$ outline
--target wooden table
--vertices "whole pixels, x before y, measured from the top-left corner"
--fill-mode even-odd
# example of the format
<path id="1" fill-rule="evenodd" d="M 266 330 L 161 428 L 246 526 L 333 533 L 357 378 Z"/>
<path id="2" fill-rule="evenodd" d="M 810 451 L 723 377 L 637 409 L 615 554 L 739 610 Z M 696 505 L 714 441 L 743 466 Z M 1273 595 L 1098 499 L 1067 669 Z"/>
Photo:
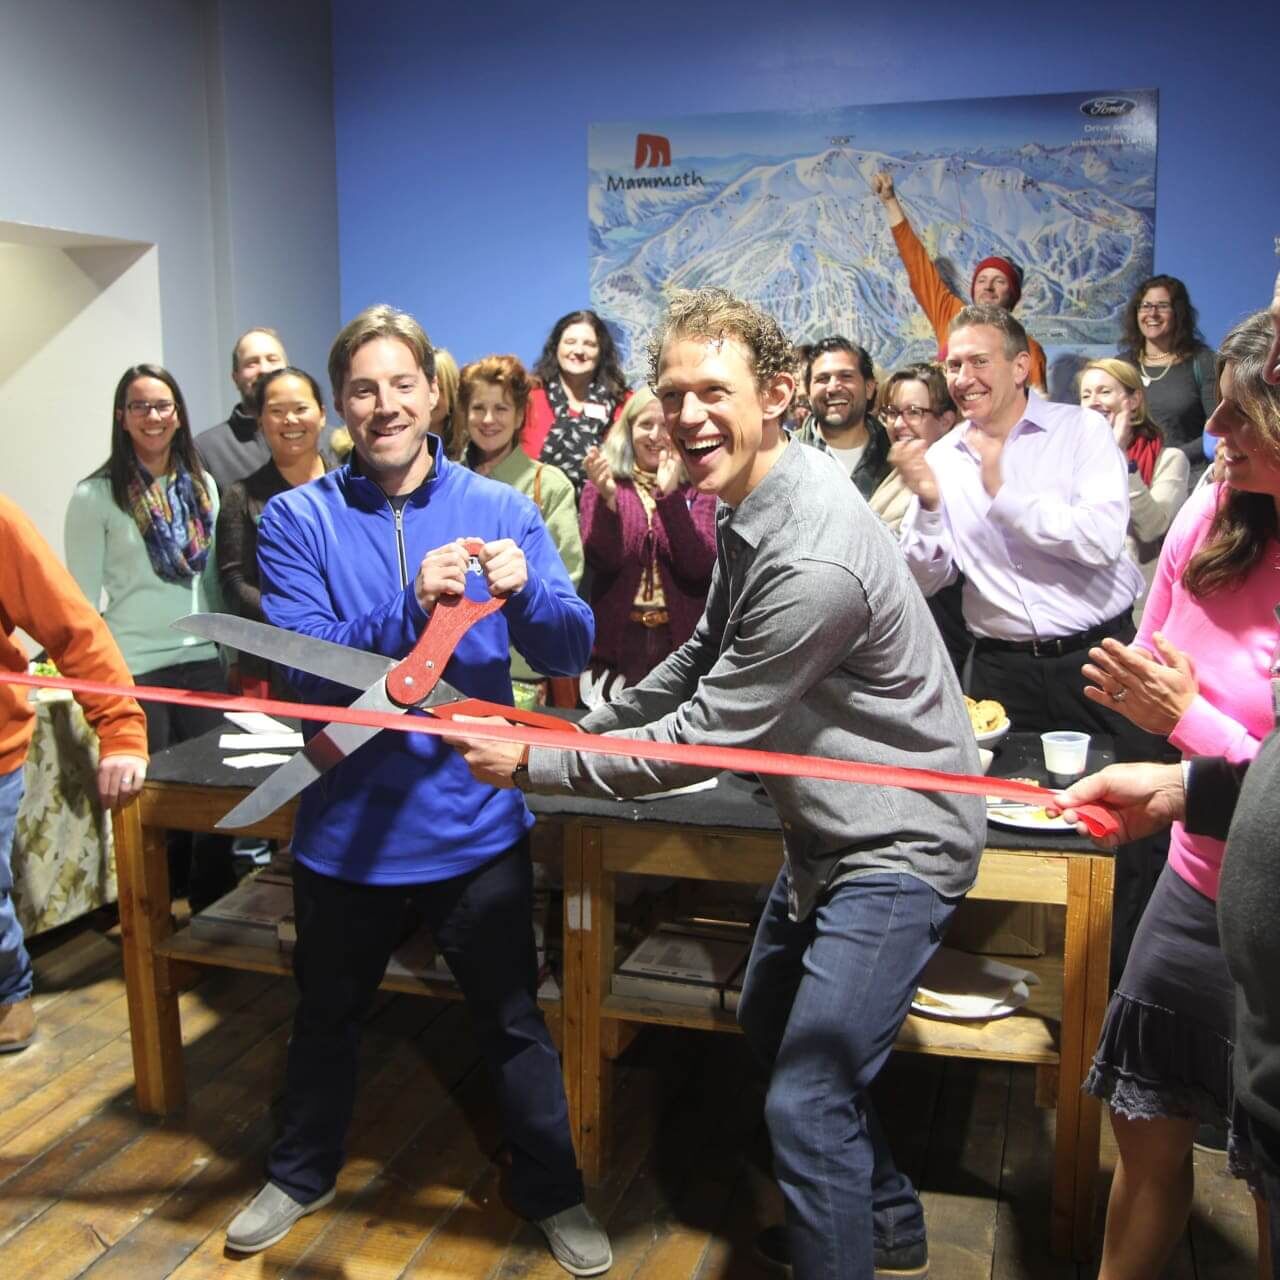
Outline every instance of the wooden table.
<path id="1" fill-rule="evenodd" d="M 609 1155 L 610 1062 L 639 1027 L 652 1024 L 736 1031 L 733 1014 L 611 995 L 614 947 L 614 878 L 618 873 L 769 884 L 782 864 L 777 816 L 744 782 L 725 778 L 714 792 L 651 802 L 617 802 L 568 797 L 533 797 L 535 857 L 561 860 L 564 888 L 564 953 L 561 1009 L 548 1011 L 560 1042 L 571 1123 L 585 1175 L 599 1179 Z M 910 1016 L 897 1044 L 906 1051 L 1035 1064 L 1047 1099 L 1058 1107 L 1050 1231 L 1055 1254 L 1085 1258 L 1091 1251 L 1101 1107 L 1080 1091 L 1099 1033 L 1107 999 L 1113 859 L 1073 836 L 1035 836 L 994 830 L 970 898 L 1048 904 L 1065 909 L 1064 955 L 1019 962 L 1042 978 L 1027 1008 L 990 1023 L 938 1021 Z M 205 943 L 172 933 L 164 834 L 167 829 L 208 830 L 246 791 L 245 783 L 218 762 L 215 748 L 187 743 L 157 758 L 143 794 L 116 818 L 116 845 L 124 957 L 138 1104 L 144 1112 L 166 1113 L 183 1106 L 184 1088 L 176 989 L 183 966 L 193 963 L 288 972 L 288 959 L 265 950 Z M 1010 741 L 1002 772 L 1034 774 L 1029 744 Z M 294 813 L 289 807 L 253 830 L 267 836 L 288 837 Z M 439 985 L 392 979 L 385 988 L 441 996 Z"/>

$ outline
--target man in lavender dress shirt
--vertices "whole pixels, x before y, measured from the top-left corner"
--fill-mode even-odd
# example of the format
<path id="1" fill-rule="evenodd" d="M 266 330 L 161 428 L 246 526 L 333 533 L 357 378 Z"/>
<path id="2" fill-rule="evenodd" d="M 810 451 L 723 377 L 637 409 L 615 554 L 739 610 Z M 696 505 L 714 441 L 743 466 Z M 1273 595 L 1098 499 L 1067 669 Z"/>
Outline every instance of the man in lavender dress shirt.
<path id="1" fill-rule="evenodd" d="M 1019 322 L 1000 306 L 972 305 L 958 312 L 950 328 L 945 365 L 949 389 L 964 419 L 935 444 L 908 444 L 899 468 L 915 496 L 902 524 L 901 544 L 916 581 L 929 597 L 963 574 L 963 617 L 975 640 L 969 693 L 1001 702 L 1019 731 L 1074 729 L 1112 737 L 1118 760 L 1156 759 L 1168 755 L 1165 743 L 1084 696 L 1082 668 L 1089 647 L 1110 635 L 1128 643 L 1135 637 L 1131 606 L 1143 587 L 1142 575 L 1125 551 L 1124 538 L 1129 516 L 1127 465 L 1103 417 L 1091 410 L 1048 402 L 1027 386 L 1031 365 L 1026 334 Z M 1118 862 L 1112 968 L 1117 973 L 1168 846 L 1157 841 L 1126 847 Z"/>

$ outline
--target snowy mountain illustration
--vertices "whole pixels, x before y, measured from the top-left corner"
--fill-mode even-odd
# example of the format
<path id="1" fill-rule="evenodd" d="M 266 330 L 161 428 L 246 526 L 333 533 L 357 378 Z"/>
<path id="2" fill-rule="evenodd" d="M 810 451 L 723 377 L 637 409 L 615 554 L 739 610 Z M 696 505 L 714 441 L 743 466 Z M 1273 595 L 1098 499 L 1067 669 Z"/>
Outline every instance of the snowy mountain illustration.
<path id="1" fill-rule="evenodd" d="M 1011 257 L 1026 271 L 1019 317 L 1045 345 L 1115 345 L 1122 309 L 1139 280 L 1151 271 L 1154 227 L 1154 151 L 1079 141 L 1055 148 L 1037 144 L 950 154 L 895 153 L 839 147 L 780 161 L 741 156 L 680 161 L 701 176 L 700 186 L 611 189 L 605 173 L 591 173 L 589 209 L 593 304 L 615 328 L 629 373 L 640 374 L 644 340 L 661 308 L 664 288 L 718 284 L 767 308 L 797 342 L 839 331 L 862 343 L 884 369 L 936 352 L 936 339 L 918 307 L 870 180 L 881 169 L 890 172 L 913 227 L 955 290 L 967 299 L 972 264 L 991 253 Z"/>

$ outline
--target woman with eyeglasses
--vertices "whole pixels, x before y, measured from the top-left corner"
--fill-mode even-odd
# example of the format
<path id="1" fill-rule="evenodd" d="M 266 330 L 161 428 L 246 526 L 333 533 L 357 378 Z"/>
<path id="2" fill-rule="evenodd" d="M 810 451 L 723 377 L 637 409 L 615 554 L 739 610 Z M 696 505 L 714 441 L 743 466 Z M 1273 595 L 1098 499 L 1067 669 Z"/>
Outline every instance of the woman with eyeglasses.
<path id="1" fill-rule="evenodd" d="M 532 371 L 538 383 L 530 393 L 520 443 L 528 456 L 559 468 L 571 481 L 579 498 L 587 478 L 582 463 L 589 449 L 600 444 L 625 402 L 627 389 L 612 336 L 601 318 L 592 310 L 577 310 L 558 318 Z"/>
<path id="2" fill-rule="evenodd" d="M 262 467 L 228 489 L 217 518 L 216 548 L 221 590 L 228 607 L 244 617 L 264 622 L 257 559 L 257 527 L 267 502 L 276 495 L 325 475 L 328 466 L 319 444 L 326 424 L 323 394 L 317 381 L 309 374 L 293 366 L 281 366 L 260 376 L 251 394 L 260 432 L 272 455 Z M 294 693 L 273 662 L 242 652 L 238 659 L 241 691 L 247 695 L 297 700 Z"/>
<path id="3" fill-rule="evenodd" d="M 91 603 L 99 606 L 137 684 L 225 692 L 224 674 L 215 644 L 172 629 L 172 623 L 192 612 L 216 611 L 221 604 L 214 541 L 219 498 L 215 482 L 202 463 L 194 446 L 186 404 L 175 378 L 159 364 L 138 364 L 126 369 L 115 389 L 108 460 L 76 486 L 65 515 L 65 543 L 68 568 Z M 169 846 L 174 893 L 187 892 L 194 913 L 234 887 L 230 839 L 182 832 Z M 150 754 L 222 724 L 220 712 L 144 701 Z"/>
<path id="4" fill-rule="evenodd" d="M 1219 400 L 1215 353 L 1206 345 L 1197 327 L 1197 315 L 1183 281 L 1168 275 L 1157 275 L 1142 281 L 1126 309 L 1120 356 L 1139 370 L 1149 418 L 1160 426 L 1166 442 L 1185 453 L 1195 479 L 1208 463 L 1203 451 L 1203 431 Z"/>

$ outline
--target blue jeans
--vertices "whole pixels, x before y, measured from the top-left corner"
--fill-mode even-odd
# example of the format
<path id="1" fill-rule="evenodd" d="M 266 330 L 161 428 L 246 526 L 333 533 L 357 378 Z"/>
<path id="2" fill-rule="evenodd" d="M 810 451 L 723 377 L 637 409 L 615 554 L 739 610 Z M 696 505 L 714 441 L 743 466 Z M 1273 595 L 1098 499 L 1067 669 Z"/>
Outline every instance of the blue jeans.
<path id="1" fill-rule="evenodd" d="M 878 872 L 838 885 L 804 921 L 788 920 L 785 870 L 775 883 L 758 929 L 745 977 L 737 1018 L 754 1051 L 771 1072 L 765 1108 L 776 1176 L 785 1197 L 790 1254 L 796 1280 L 873 1280 L 875 1249 L 913 1244 L 926 1236 L 922 1208 L 909 1179 L 897 1170 L 866 1091 L 890 1052 L 914 994 L 920 972 L 936 949 L 959 899 L 946 898 L 912 875 Z"/>
<path id="2" fill-rule="evenodd" d="M 8 774 L 0 775 L 0 1005 L 8 1005 L 28 998 L 32 995 L 33 975 L 30 958 L 24 945 L 22 928 L 18 921 L 11 894 L 13 886 L 11 859 L 16 822 L 24 788 L 24 769 L 20 766 Z"/>

